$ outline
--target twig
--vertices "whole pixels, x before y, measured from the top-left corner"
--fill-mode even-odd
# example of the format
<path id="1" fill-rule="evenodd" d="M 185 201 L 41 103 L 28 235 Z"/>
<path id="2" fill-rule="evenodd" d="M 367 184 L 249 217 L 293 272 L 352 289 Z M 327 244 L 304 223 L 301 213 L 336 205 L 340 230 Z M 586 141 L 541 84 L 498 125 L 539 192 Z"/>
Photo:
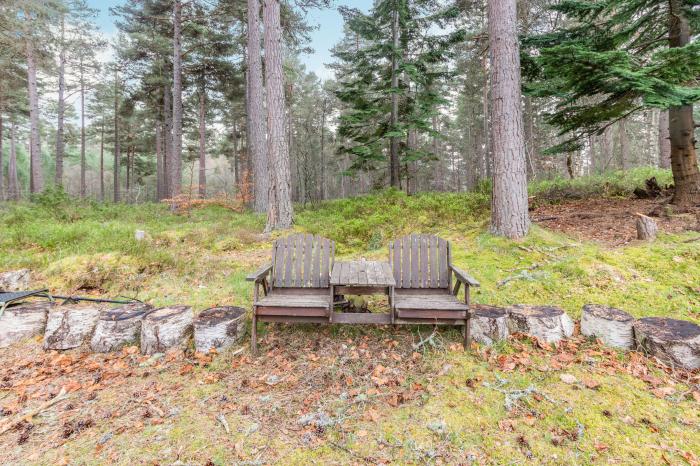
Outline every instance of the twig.
<path id="1" fill-rule="evenodd" d="M 689 240 L 684 240 L 683 243 L 690 243 L 696 241 L 700 241 L 700 237 L 694 237 L 696 238 L 687 239 Z"/>
<path id="2" fill-rule="evenodd" d="M 437 328 L 434 328 L 433 331 L 427 338 L 423 339 L 419 331 L 419 336 L 421 339 L 418 343 L 412 344 L 412 349 L 417 350 L 424 346 L 425 344 L 429 343 L 433 346 L 436 346 L 434 339 L 436 335 Z"/>
<path id="3" fill-rule="evenodd" d="M 221 423 L 225 430 L 227 434 L 230 434 L 230 430 L 229 425 L 224 415 L 223 414 L 219 414 L 216 419 Z"/>
<path id="4" fill-rule="evenodd" d="M 68 398 L 65 388 L 62 388 L 59 394 L 55 397 L 47 401 L 38 407 L 18 416 L 3 427 L 0 428 L 0 436 L 13 428 L 26 419 L 28 421 L 36 415 L 41 413 L 59 402 Z"/>

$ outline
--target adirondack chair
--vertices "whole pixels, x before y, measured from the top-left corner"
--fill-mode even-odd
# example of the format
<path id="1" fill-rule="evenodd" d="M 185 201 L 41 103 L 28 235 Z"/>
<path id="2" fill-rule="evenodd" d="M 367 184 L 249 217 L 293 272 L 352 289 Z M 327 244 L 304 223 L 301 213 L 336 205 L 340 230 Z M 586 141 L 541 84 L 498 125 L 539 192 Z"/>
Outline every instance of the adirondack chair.
<path id="1" fill-rule="evenodd" d="M 329 282 L 330 272 L 334 261 L 335 243 L 325 238 L 308 234 L 295 234 L 275 241 L 272 248 L 271 261 L 256 272 L 248 276 L 247 281 L 255 281 L 253 311 L 252 334 L 252 352 L 257 352 L 257 322 L 313 322 L 322 323 L 329 322 L 333 301 Z M 262 287 L 263 295 L 259 295 Z"/>
<path id="2" fill-rule="evenodd" d="M 479 282 L 451 263 L 451 246 L 449 242 L 433 235 L 413 234 L 396 240 L 389 245 L 389 260 L 396 282 L 391 302 L 394 323 L 427 324 L 441 324 L 463 326 L 465 349 L 470 345 L 469 327 L 470 287 L 480 287 Z M 462 284 L 465 286 L 465 302 L 458 300 L 457 295 Z M 451 286 L 453 275 L 456 280 L 455 287 Z"/>

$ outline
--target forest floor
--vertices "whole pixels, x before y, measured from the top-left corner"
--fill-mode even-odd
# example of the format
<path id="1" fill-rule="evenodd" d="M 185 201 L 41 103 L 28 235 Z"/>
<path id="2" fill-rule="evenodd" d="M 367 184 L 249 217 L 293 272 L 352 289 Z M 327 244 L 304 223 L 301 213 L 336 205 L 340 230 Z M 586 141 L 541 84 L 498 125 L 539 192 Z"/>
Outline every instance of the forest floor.
<path id="1" fill-rule="evenodd" d="M 642 354 L 615 352 L 578 336 L 560 345 L 543 345 L 525 338 L 513 338 L 492 348 L 475 347 L 464 353 L 456 329 L 443 329 L 426 345 L 415 347 L 432 330 L 415 328 L 268 325 L 262 330 L 261 357 L 251 358 L 245 346 L 212 356 L 177 351 L 160 357 L 142 356 L 134 346 L 114 354 L 96 355 L 81 351 L 43 352 L 37 338 L 0 351 L 0 426 L 43 404 L 65 388 L 68 397 L 0 435 L 3 464 L 195 463 L 200 464 L 366 464 L 371 463 L 492 464 L 536 462 L 543 464 L 698 464 L 700 447 L 700 375 L 668 370 Z M 437 233 L 453 242 L 453 261 L 482 281 L 473 300 L 491 304 L 558 304 L 577 319 L 582 305 L 591 302 L 617 306 L 638 317 L 660 315 L 700 322 L 700 248 L 690 215 L 670 213 L 659 221 L 662 232 L 654 243 L 632 241 L 635 211 L 649 212 L 653 202 L 632 200 L 629 194 L 651 172 L 643 171 L 586 180 L 548 182 L 532 188 L 533 199 L 546 198 L 532 213 L 532 218 L 558 217 L 537 222 L 528 238 L 517 243 L 488 235 L 488 196 L 483 193 L 406 195 L 388 192 L 298 209 L 295 230 L 320 234 L 337 241 L 337 257 L 385 258 L 388 240 L 413 231 Z M 252 291 L 244 276 L 267 260 L 272 237 L 262 235 L 263 217 L 211 205 L 172 215 L 165 206 L 76 205 L 56 197 L 44 197 L 36 203 L 0 207 L 0 270 L 30 267 L 35 283 L 63 293 L 137 297 L 157 305 L 187 303 L 199 310 L 218 304 L 250 306 Z M 135 229 L 147 231 L 147 241 L 134 241 Z M 551 195 L 565 188 L 567 194 L 554 203 Z"/>

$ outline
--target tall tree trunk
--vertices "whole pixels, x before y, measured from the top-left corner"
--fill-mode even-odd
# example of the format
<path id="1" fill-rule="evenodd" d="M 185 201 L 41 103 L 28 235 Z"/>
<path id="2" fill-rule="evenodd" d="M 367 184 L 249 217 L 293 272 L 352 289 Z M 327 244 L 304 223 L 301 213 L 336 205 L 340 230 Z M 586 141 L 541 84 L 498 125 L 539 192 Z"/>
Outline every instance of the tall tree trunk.
<path id="1" fill-rule="evenodd" d="M 105 117 L 103 112 L 101 125 L 100 146 L 100 182 L 99 186 L 100 192 L 100 201 L 103 202 L 105 201 L 105 196 L 104 173 L 104 147 L 105 125 Z"/>
<path id="2" fill-rule="evenodd" d="M 118 70 L 115 66 L 114 87 L 114 152 L 113 175 L 113 201 L 116 203 L 120 202 L 121 193 L 120 192 L 120 178 L 119 174 L 120 170 L 120 159 L 121 155 L 120 151 L 119 128 L 119 83 Z"/>
<path id="3" fill-rule="evenodd" d="M 173 120 L 172 137 L 173 141 L 172 150 L 172 157 L 169 163 L 170 175 L 170 189 L 172 197 L 178 196 L 181 192 L 182 172 L 182 119 L 183 115 L 182 96 L 182 74 L 181 63 L 182 59 L 181 44 L 181 24 L 182 4 L 181 0 L 175 0 L 173 7 L 173 94 L 172 102 L 173 104 Z"/>
<path id="4" fill-rule="evenodd" d="M 491 178 L 492 157 L 489 121 L 489 76 L 488 59 L 485 53 L 482 62 L 482 68 L 484 76 L 484 85 L 482 88 L 482 102 L 483 124 L 483 140 L 482 175 L 486 178 Z"/>
<path id="5" fill-rule="evenodd" d="M 661 110 L 659 115 L 658 132 L 659 167 L 667 169 L 671 167 L 671 144 L 669 130 L 669 110 Z"/>
<path id="6" fill-rule="evenodd" d="M 397 131 L 398 121 L 398 99 L 399 97 L 397 92 L 398 86 L 398 60 L 399 38 L 399 14 L 398 7 L 395 6 L 393 14 L 392 29 L 393 50 L 392 51 L 392 64 L 391 85 L 393 90 L 391 98 L 391 131 Z M 390 186 L 400 189 L 400 171 L 399 148 L 399 140 L 398 136 L 392 136 L 390 140 Z"/>
<path id="7" fill-rule="evenodd" d="M 199 102 L 199 194 L 202 199 L 206 197 L 207 190 L 206 183 L 207 185 L 206 174 L 206 125 L 205 116 L 206 110 L 206 90 L 203 84 L 200 89 Z"/>
<path id="8" fill-rule="evenodd" d="M 0 201 L 4 201 L 6 197 L 5 196 L 4 169 L 3 137 L 4 137 L 3 117 L 4 107 L 4 103 L 2 95 L 2 90 L 0 87 Z"/>
<path id="9" fill-rule="evenodd" d="M 241 182 L 242 178 L 240 173 L 242 168 L 241 157 L 238 148 L 237 125 L 235 115 L 232 119 L 233 151 L 233 160 L 234 180 L 234 184 L 236 192 L 241 192 Z"/>
<path id="10" fill-rule="evenodd" d="M 167 84 L 164 88 L 163 103 L 164 101 L 164 118 L 165 122 L 164 131 L 164 143 L 163 166 L 163 193 L 165 198 L 169 198 L 172 197 L 170 182 L 170 166 L 172 162 L 172 150 L 173 146 L 172 131 L 173 124 L 172 115 L 172 93 L 170 84 Z"/>
<path id="11" fill-rule="evenodd" d="M 492 118 L 491 122 L 494 168 L 491 229 L 493 233 L 511 238 L 520 238 L 526 235 L 529 229 L 526 165 L 522 127 L 520 61 L 517 31 L 516 0 L 489 0 L 488 5 L 488 34 L 490 43 Z"/>
<path id="12" fill-rule="evenodd" d="M 626 166 L 629 161 L 629 154 L 628 141 L 626 127 L 626 119 L 624 118 L 619 121 L 618 127 L 619 133 L 620 148 L 620 152 L 619 165 L 621 170 L 625 170 Z"/>
<path id="13" fill-rule="evenodd" d="M 131 181 L 131 154 L 133 149 L 133 145 L 127 144 L 126 151 L 126 182 L 125 199 L 128 204 L 130 199 Z M 128 126 L 127 129 L 128 131 L 126 140 L 130 140 L 130 130 Z"/>
<path id="14" fill-rule="evenodd" d="M 20 196 L 20 192 L 18 180 L 16 154 L 16 124 L 13 120 L 10 127 L 10 148 L 8 164 L 8 200 L 19 200 Z"/>
<path id="15" fill-rule="evenodd" d="M 162 152 L 163 148 L 162 139 L 163 135 L 162 122 L 159 117 L 155 123 L 155 140 L 156 162 L 156 201 L 160 201 L 164 198 L 163 191 L 163 156 Z"/>
<path id="16" fill-rule="evenodd" d="M 695 124 L 693 118 L 693 104 L 676 107 L 670 107 L 669 112 L 669 132 L 671 147 L 671 167 L 673 175 L 675 188 L 673 204 L 686 205 L 700 204 L 700 173 L 695 145 L 696 141 L 694 137 Z M 683 47 L 690 43 L 690 30 L 688 21 L 682 8 L 680 0 L 669 0 L 670 7 L 669 44 L 671 48 Z"/>
<path id="17" fill-rule="evenodd" d="M 58 78 L 58 91 L 57 114 L 56 146 L 55 165 L 55 186 L 63 187 L 64 146 L 65 148 L 64 135 L 64 125 L 65 103 L 64 95 L 65 93 L 65 64 L 66 60 L 65 39 L 65 18 L 63 14 L 61 16 L 61 27 Z"/>
<path id="18" fill-rule="evenodd" d="M 80 98 L 81 102 L 80 106 L 81 118 L 81 128 L 80 165 L 80 195 L 81 199 L 84 199 L 86 195 L 86 140 L 85 123 L 85 85 L 84 78 L 83 57 L 81 54 L 80 61 Z"/>
<path id="19" fill-rule="evenodd" d="M 288 149 L 285 136 L 285 110 L 284 81 L 282 65 L 282 36 L 280 20 L 280 0 L 264 0 L 264 30 L 265 64 L 267 91 L 266 95 L 268 136 L 267 147 L 270 182 L 268 194 L 268 216 L 266 230 L 291 228 L 293 219 L 293 208 L 291 200 L 290 171 L 290 163 Z"/>
<path id="20" fill-rule="evenodd" d="M 320 138 L 321 176 L 320 185 L 321 183 L 321 200 L 325 200 L 327 195 L 326 190 L 326 173 L 325 146 L 325 128 L 326 120 L 327 102 L 325 97 L 321 105 L 323 105 L 322 109 L 320 131 Z"/>
<path id="21" fill-rule="evenodd" d="M 36 193 L 41 192 L 44 187 L 41 153 L 39 119 L 38 92 L 34 46 L 32 37 L 27 37 L 26 42 L 27 76 L 27 81 L 29 100 L 30 126 L 30 193 Z"/>
<path id="22" fill-rule="evenodd" d="M 253 207 L 256 212 L 265 212 L 268 207 L 269 175 L 268 170 L 268 157 L 266 151 L 266 125 L 264 113 L 264 104 L 263 80 L 260 41 L 261 41 L 259 20 L 260 16 L 260 5 L 259 0 L 248 0 L 248 6 L 247 19 L 248 23 L 247 50 L 247 97 L 246 101 L 247 111 L 247 144 L 252 164 L 253 192 L 254 200 Z"/>

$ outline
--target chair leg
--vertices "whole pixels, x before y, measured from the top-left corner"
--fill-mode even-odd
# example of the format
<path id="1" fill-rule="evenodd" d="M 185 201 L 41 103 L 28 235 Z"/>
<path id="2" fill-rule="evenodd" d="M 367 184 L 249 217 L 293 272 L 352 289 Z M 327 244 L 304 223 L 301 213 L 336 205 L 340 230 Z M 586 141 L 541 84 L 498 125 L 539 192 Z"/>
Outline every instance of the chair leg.
<path id="1" fill-rule="evenodd" d="M 253 312 L 252 322 L 251 335 L 251 351 L 253 355 L 253 356 L 257 356 L 257 316 L 255 310 Z"/>
<path id="2" fill-rule="evenodd" d="M 463 332 L 463 346 L 465 351 L 469 351 L 471 344 L 471 338 L 469 324 L 469 318 L 467 318 L 464 327 Z"/>

